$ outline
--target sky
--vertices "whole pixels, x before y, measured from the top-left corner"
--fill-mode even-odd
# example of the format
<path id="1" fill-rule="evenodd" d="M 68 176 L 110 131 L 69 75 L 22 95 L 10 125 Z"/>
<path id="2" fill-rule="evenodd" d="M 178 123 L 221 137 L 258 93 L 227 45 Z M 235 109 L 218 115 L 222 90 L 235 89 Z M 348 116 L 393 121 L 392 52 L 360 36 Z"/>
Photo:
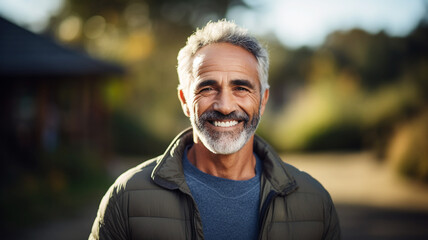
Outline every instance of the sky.
<path id="1" fill-rule="evenodd" d="M 33 31 L 38 32 L 44 30 L 48 23 L 51 16 L 52 16 L 60 10 L 65 0 L 0 0 L 0 15 L 9 20 L 27 28 Z"/>
<path id="2" fill-rule="evenodd" d="M 246 2 L 253 7 L 253 11 L 240 7 L 230 10 L 228 14 L 228 18 L 233 18 L 237 23 L 246 27 L 255 33 L 261 35 L 269 33 L 276 35 L 281 42 L 290 47 L 315 46 L 322 44 L 326 36 L 330 33 L 337 30 L 349 30 L 358 27 L 372 33 L 376 33 L 382 30 L 392 36 L 405 36 L 410 33 L 427 13 L 428 1 L 424 0 L 300 0 L 296 1 L 288 0 L 247 0 Z"/>
<path id="3" fill-rule="evenodd" d="M 373 34 L 382 30 L 392 36 L 404 36 L 411 32 L 427 13 L 428 0 L 297 0 L 244 0 L 253 8 L 235 7 L 228 12 L 227 18 L 233 20 L 240 25 L 244 26 L 257 35 L 273 34 L 286 46 L 295 48 L 303 46 L 315 47 L 321 44 L 329 33 L 338 30 L 348 30 L 359 27 Z M 0 15 L 36 32 L 42 31 L 46 26 L 50 17 L 60 10 L 65 0 L 0 0 Z"/>

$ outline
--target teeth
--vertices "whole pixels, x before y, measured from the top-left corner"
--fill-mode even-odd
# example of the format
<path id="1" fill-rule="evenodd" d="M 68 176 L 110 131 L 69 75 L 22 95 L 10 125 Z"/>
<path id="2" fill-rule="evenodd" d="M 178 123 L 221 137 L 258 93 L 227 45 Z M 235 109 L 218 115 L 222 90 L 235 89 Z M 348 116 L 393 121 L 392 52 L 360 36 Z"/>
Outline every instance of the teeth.
<path id="1" fill-rule="evenodd" d="M 230 127 L 235 125 L 238 124 L 238 121 L 230 121 L 224 122 L 218 121 L 214 121 L 214 125 L 218 127 Z"/>

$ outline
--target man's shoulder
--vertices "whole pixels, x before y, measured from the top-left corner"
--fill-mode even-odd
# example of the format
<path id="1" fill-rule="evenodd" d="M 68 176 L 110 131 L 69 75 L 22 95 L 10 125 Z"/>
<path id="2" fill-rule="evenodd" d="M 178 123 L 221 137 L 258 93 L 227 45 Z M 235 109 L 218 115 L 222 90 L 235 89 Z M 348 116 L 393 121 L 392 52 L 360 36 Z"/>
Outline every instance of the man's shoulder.
<path id="1" fill-rule="evenodd" d="M 306 194 L 317 195 L 323 198 L 329 199 L 330 197 L 328 192 L 320 182 L 309 174 L 309 173 L 302 171 L 296 167 L 288 163 L 284 162 L 280 163 L 288 173 L 293 177 L 297 184 L 298 188 L 295 192 L 302 194 Z"/>
<path id="2" fill-rule="evenodd" d="M 157 157 L 146 161 L 128 170 L 120 175 L 113 184 L 112 187 L 116 193 L 122 193 L 132 191 L 156 189 L 160 188 L 152 181 L 151 176 L 153 170 L 157 164 L 159 157 Z"/>

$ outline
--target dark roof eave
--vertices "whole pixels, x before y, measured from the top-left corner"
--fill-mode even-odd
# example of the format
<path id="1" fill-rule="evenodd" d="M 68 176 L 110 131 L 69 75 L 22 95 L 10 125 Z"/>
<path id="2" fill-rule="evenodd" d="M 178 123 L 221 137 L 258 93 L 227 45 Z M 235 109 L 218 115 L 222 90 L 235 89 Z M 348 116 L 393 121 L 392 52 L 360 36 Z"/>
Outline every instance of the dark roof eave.
<path id="1" fill-rule="evenodd" d="M 124 68 L 116 64 L 111 63 L 95 59 L 86 54 L 60 45 L 48 38 L 35 34 L 16 25 L 0 17 L 0 76 L 32 76 L 36 75 L 43 76 L 73 75 L 71 76 L 94 75 L 100 76 L 114 74 L 116 75 L 125 73 Z"/>

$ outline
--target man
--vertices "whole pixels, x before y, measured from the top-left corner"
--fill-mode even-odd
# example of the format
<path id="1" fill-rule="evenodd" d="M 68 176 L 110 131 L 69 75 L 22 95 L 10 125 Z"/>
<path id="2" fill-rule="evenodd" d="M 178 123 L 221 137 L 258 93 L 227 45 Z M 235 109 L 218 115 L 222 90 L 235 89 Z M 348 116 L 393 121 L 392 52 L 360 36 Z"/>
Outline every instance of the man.
<path id="1" fill-rule="evenodd" d="M 283 162 L 266 142 L 254 134 L 269 97 L 268 72 L 268 56 L 265 49 L 243 29 L 230 22 L 223 20 L 212 23 L 197 31 L 189 38 L 185 47 L 180 50 L 178 57 L 178 69 L 179 81 L 178 96 L 185 115 L 189 117 L 192 127 L 177 136 L 163 155 L 143 163 L 120 176 L 103 198 L 89 239 L 340 239 L 340 230 L 337 215 L 329 194 L 318 182 L 308 175 Z"/>

